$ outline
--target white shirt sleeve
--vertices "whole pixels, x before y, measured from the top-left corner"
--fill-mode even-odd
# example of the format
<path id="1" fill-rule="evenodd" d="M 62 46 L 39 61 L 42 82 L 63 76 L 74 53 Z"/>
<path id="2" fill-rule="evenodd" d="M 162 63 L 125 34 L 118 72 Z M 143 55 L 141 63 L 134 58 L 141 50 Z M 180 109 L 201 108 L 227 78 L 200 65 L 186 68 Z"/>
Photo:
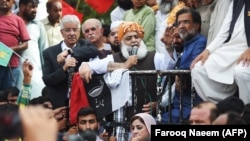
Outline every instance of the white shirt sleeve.
<path id="1" fill-rule="evenodd" d="M 174 69 L 175 65 L 176 65 L 177 59 L 176 51 L 173 52 L 174 59 L 170 57 L 171 56 L 167 53 L 168 54 L 164 54 L 156 52 L 154 59 L 155 69 L 158 70 L 169 70 Z"/>
<path id="2" fill-rule="evenodd" d="M 225 42 L 228 37 L 230 26 L 232 20 L 233 6 L 233 1 L 232 1 L 229 7 L 228 11 L 221 27 L 217 35 L 214 39 L 209 45 L 206 49 L 207 49 L 211 52 L 210 53 L 214 51 L 218 48 Z"/>
<path id="3" fill-rule="evenodd" d="M 106 73 L 107 71 L 107 69 L 109 62 L 114 62 L 113 55 L 112 54 L 108 55 L 106 58 L 100 59 L 98 58 L 100 57 L 96 57 L 89 60 L 89 62 L 82 62 L 81 66 L 79 67 L 79 71 L 84 63 L 88 63 L 92 72 L 92 74 L 95 73 L 99 74 Z"/>
<path id="4" fill-rule="evenodd" d="M 107 69 L 109 62 L 114 62 L 114 59 L 112 54 L 110 55 L 109 55 L 105 58 L 101 59 L 97 58 L 89 62 L 88 63 L 93 73 L 102 74 L 102 73 L 106 73 L 107 71 Z"/>

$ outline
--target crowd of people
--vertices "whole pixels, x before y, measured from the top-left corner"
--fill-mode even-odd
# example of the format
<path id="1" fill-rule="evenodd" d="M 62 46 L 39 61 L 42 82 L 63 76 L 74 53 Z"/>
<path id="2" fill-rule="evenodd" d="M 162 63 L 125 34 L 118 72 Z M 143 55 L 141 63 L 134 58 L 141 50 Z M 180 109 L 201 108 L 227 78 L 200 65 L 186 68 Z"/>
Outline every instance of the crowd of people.
<path id="1" fill-rule="evenodd" d="M 241 125 L 250 124 L 250 86 L 250 38 L 249 17 L 250 2 L 242 0 L 116 0 L 117 6 L 110 14 L 110 25 L 96 18 L 85 19 L 82 24 L 76 15 L 62 15 L 62 0 L 48 0 L 46 4 L 47 18 L 38 20 L 37 16 L 39 0 L 20 0 L 16 5 L 14 0 L 0 0 L 0 42 L 4 44 L 14 52 L 6 66 L 0 64 L 0 140 L 22 141 L 85 141 L 149 141 L 151 137 L 151 126 L 159 124 L 214 125 Z M 185 75 L 177 74 L 158 77 L 154 75 L 141 74 L 133 76 L 129 72 L 138 71 L 153 71 L 155 70 L 187 70 L 191 72 Z M 5 50 L 0 50 L 0 59 L 5 57 Z M 18 5 L 18 9 L 13 11 L 13 6 Z"/>

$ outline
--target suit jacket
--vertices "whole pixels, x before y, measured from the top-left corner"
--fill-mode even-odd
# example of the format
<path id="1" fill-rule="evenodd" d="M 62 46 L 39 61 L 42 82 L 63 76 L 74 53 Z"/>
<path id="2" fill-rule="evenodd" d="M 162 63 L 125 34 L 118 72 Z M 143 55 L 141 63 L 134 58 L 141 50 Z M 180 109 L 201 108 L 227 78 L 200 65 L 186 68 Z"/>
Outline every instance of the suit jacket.
<path id="1" fill-rule="evenodd" d="M 53 106 L 53 108 L 56 108 L 64 106 L 68 106 L 68 96 L 67 98 L 69 86 L 68 79 L 68 71 L 64 71 L 63 68 L 63 64 L 59 64 L 57 61 L 57 55 L 61 53 L 63 51 L 62 50 L 61 46 L 62 42 L 54 46 L 48 48 L 43 51 L 44 63 L 43 80 L 45 84 L 48 88 L 47 94 L 50 99 L 51 99 Z M 89 41 L 85 40 L 79 40 L 77 43 L 76 47 L 73 48 L 73 55 L 78 61 L 78 63 L 76 67 L 75 66 L 75 71 L 77 71 L 82 61 L 88 61 L 90 57 L 91 58 L 92 58 L 96 57 L 98 52 L 95 46 L 90 43 Z"/>

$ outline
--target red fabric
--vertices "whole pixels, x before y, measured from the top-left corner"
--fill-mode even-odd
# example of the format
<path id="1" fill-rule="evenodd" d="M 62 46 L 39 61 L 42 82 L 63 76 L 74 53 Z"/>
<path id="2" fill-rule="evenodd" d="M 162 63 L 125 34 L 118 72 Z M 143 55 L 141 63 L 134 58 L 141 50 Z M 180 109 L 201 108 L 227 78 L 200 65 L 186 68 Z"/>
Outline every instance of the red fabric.
<path id="1" fill-rule="evenodd" d="M 83 107 L 89 107 L 89 104 L 86 93 L 83 81 L 78 72 L 74 74 L 72 81 L 72 86 L 70 100 L 70 124 L 72 125 L 76 123 L 77 119 L 77 112 Z"/>
<path id="2" fill-rule="evenodd" d="M 83 14 L 80 13 L 71 6 L 66 2 L 63 0 L 62 0 L 62 4 L 63 8 L 62 12 L 62 16 L 69 14 L 71 14 L 76 15 L 79 19 L 81 23 L 83 19 Z"/>
<path id="3" fill-rule="evenodd" d="M 101 13 L 106 13 L 111 7 L 114 2 L 114 0 L 85 0 L 86 3 L 90 6 L 98 13 L 103 14 Z"/>

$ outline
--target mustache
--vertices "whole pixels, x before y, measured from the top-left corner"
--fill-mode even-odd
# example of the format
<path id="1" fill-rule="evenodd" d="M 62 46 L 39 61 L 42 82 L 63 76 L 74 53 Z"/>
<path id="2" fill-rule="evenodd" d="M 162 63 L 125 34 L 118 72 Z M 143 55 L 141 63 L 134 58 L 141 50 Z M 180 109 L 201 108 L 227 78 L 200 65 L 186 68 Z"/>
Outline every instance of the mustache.
<path id="1" fill-rule="evenodd" d="M 89 38 L 95 37 L 95 34 L 91 34 L 86 37 Z"/>
<path id="2" fill-rule="evenodd" d="M 74 39 L 78 38 L 74 35 L 70 35 L 72 36 L 68 36 L 68 39 Z"/>

